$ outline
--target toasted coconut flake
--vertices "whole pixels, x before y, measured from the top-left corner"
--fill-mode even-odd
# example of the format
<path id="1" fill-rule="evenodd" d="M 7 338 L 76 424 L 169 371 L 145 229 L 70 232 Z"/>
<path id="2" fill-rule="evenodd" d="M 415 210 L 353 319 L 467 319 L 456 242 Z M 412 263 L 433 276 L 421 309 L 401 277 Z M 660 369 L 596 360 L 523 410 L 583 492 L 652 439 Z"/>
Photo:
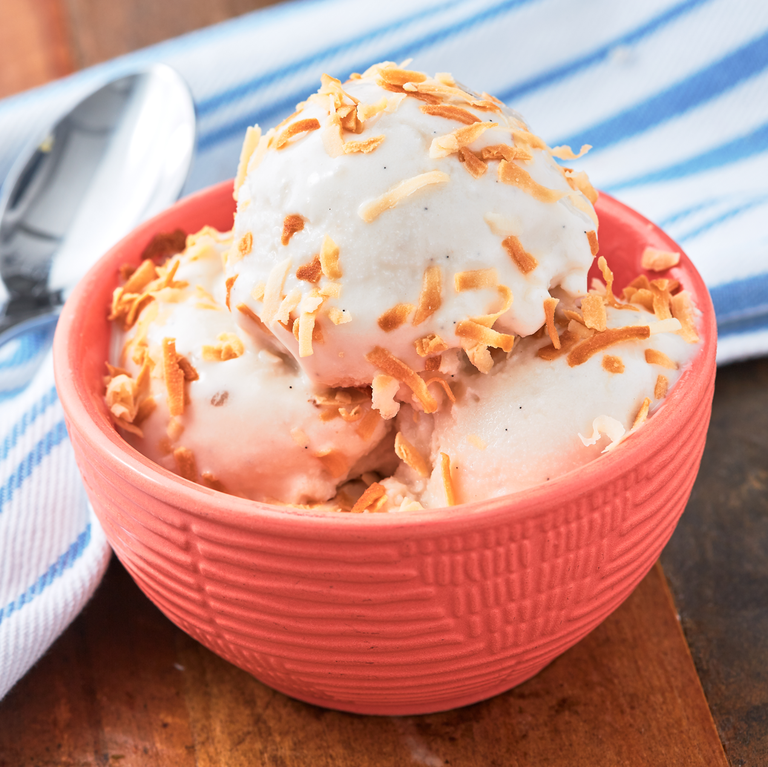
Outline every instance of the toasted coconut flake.
<path id="1" fill-rule="evenodd" d="M 237 279 L 238 275 L 233 276 L 228 278 L 225 283 L 226 291 L 226 297 L 225 302 L 227 309 L 231 311 L 230 303 L 231 291 Z"/>
<path id="2" fill-rule="evenodd" d="M 189 448 L 183 447 L 178 447 L 173 452 L 174 460 L 176 465 L 177 473 L 182 477 L 193 482 L 197 482 L 197 468 L 194 454 Z"/>
<path id="3" fill-rule="evenodd" d="M 362 102 L 357 105 L 357 116 L 360 121 L 364 122 L 374 117 L 387 109 L 388 105 L 388 100 L 386 97 L 382 97 L 376 104 L 367 104 Z"/>
<path id="4" fill-rule="evenodd" d="M 666 397 L 668 390 L 669 386 L 669 382 L 667 377 L 663 375 L 659 374 L 656 381 L 654 389 L 654 397 L 657 399 L 662 399 Z"/>
<path id="5" fill-rule="evenodd" d="M 285 147 L 294 137 L 311 132 L 320 128 L 320 122 L 314 118 L 310 118 L 297 121 L 282 131 L 275 143 L 275 148 L 279 150 Z"/>
<path id="6" fill-rule="evenodd" d="M 350 423 L 358 422 L 363 416 L 363 411 L 362 406 L 358 404 L 351 408 L 341 407 L 338 409 L 338 413 L 345 422 Z"/>
<path id="7" fill-rule="evenodd" d="M 425 74 L 421 72 L 392 67 L 393 68 L 383 68 L 379 70 L 378 75 L 379 79 L 386 84 L 393 85 L 402 86 L 408 83 L 423 83 L 428 78 Z"/>
<path id="8" fill-rule="evenodd" d="M 455 86 L 456 83 L 451 73 L 445 72 L 437 72 L 435 75 L 435 80 L 445 85 L 451 86 Z"/>
<path id="9" fill-rule="evenodd" d="M 137 399 L 135 395 L 135 383 L 127 373 L 121 373 L 107 380 L 105 397 L 109 410 L 113 416 L 132 422 L 136 414 L 138 406 Z"/>
<path id="10" fill-rule="evenodd" d="M 124 263 L 119 267 L 118 271 L 119 279 L 123 282 L 125 282 L 136 272 L 137 268 L 134 264 Z M 151 278 L 154 279 L 154 276 Z"/>
<path id="11" fill-rule="evenodd" d="M 451 472 L 451 460 L 449 455 L 441 451 L 441 473 L 446 499 L 446 506 L 452 506 L 456 505 L 456 494 Z"/>
<path id="12" fill-rule="evenodd" d="M 336 105 L 333 97 L 329 95 L 328 100 L 329 118 L 322 132 L 322 139 L 324 148 L 327 154 L 333 158 L 341 156 L 344 152 L 344 146 L 343 131 L 340 118 L 336 110 Z"/>
<path id="13" fill-rule="evenodd" d="M 568 160 L 578 159 L 586 154 L 593 146 L 585 144 L 581 146 L 581 148 L 578 154 L 574 153 L 570 146 L 564 145 L 551 148 L 549 150 L 550 155 L 559 159 Z"/>
<path id="14" fill-rule="evenodd" d="M 172 232 L 164 232 L 156 234 L 142 252 L 141 257 L 142 260 L 151 259 L 158 262 L 181 252 L 189 245 L 186 234 L 182 229 L 177 229 Z M 204 227 L 203 232 L 209 227 Z"/>
<path id="15" fill-rule="evenodd" d="M 624 436 L 626 431 L 622 423 L 612 417 L 604 415 L 601 415 L 593 420 L 593 432 L 590 438 L 586 438 L 579 433 L 578 435 L 584 446 L 590 446 L 597 443 L 603 434 L 607 435 L 611 441 L 609 445 L 601 452 L 607 452 L 621 441 Z"/>
<path id="16" fill-rule="evenodd" d="M 506 184 L 516 186 L 539 201 L 547 203 L 553 203 L 565 196 L 565 192 L 550 189 L 539 184 L 523 169 L 514 163 L 502 160 L 498 167 L 498 174 L 499 180 Z"/>
<path id="17" fill-rule="evenodd" d="M 442 355 L 437 355 L 432 357 L 428 357 L 425 361 L 424 366 L 425 371 L 439 371 L 441 365 L 442 359 Z"/>
<path id="18" fill-rule="evenodd" d="M 563 332 L 560 336 L 560 349 L 555 349 L 554 345 L 550 344 L 539 349 L 537 352 L 538 357 L 547 361 L 551 361 L 566 353 L 581 340 L 580 337 L 569 329 Z"/>
<path id="19" fill-rule="evenodd" d="M 399 413 L 400 403 L 395 401 L 395 397 L 399 391 L 400 383 L 397 379 L 391 376 L 383 374 L 376 374 L 372 381 L 372 407 L 379 412 L 384 420 L 389 420 Z"/>
<path id="20" fill-rule="evenodd" d="M 175 339 L 166 337 L 162 341 L 163 359 L 163 372 L 166 386 L 168 407 L 171 416 L 181 416 L 184 411 L 184 373 L 178 362 L 178 356 L 175 346 Z"/>
<path id="21" fill-rule="evenodd" d="M 435 384 L 439 385 L 443 390 L 445 394 L 452 403 L 456 402 L 455 396 L 448 382 L 442 378 L 436 376 L 426 380 L 425 382 L 427 386 Z"/>
<path id="22" fill-rule="evenodd" d="M 560 300 L 558 299 L 550 297 L 544 300 L 544 309 L 547 332 L 554 348 L 558 350 L 561 346 L 559 336 L 556 329 L 554 319 L 555 310 Z"/>
<path id="23" fill-rule="evenodd" d="M 235 333 L 228 333 L 224 332 L 217 336 L 217 341 L 215 345 L 203 345 L 202 350 L 202 356 L 205 361 L 225 361 L 239 357 L 244 353 L 245 349 L 243 342 Z"/>
<path id="24" fill-rule="evenodd" d="M 520 231 L 522 227 L 521 221 L 516 218 L 512 218 L 496 213 L 488 213 L 484 215 L 484 220 L 489 227 L 492 233 L 497 236 L 504 237 L 511 235 L 517 235 Z"/>
<path id="25" fill-rule="evenodd" d="M 498 281 L 497 271 L 493 268 L 488 269 L 470 270 L 455 273 L 454 278 L 454 286 L 457 293 L 463 292 L 469 290 L 474 290 L 497 287 Z"/>
<path id="26" fill-rule="evenodd" d="M 412 304 L 398 304 L 383 313 L 378 319 L 378 324 L 381 329 L 386 332 L 391 332 L 407 322 L 409 315 L 413 312 L 414 308 Z"/>
<path id="27" fill-rule="evenodd" d="M 336 283 L 331 282 L 326 284 L 318 289 L 319 295 L 325 298 L 339 298 L 341 294 L 341 283 Z"/>
<path id="28" fill-rule="evenodd" d="M 330 237 L 326 235 L 322 244 L 319 256 L 321 266 L 323 274 L 330 279 L 339 279 L 343 276 L 339 263 L 339 248 Z"/>
<path id="29" fill-rule="evenodd" d="M 509 162 L 516 160 L 527 162 L 532 160 L 532 155 L 526 149 L 505 144 L 498 144 L 487 146 L 482 148 L 480 155 L 481 159 L 485 161 L 494 160 L 505 160 Z"/>
<path id="30" fill-rule="evenodd" d="M 281 238 L 282 245 L 287 246 L 294 234 L 304 229 L 305 222 L 303 217 L 297 214 L 292 214 L 285 217 L 283 224 L 283 228 Z"/>
<path id="31" fill-rule="evenodd" d="M 514 343 L 514 336 L 507 334 L 501 333 L 483 325 L 478 323 L 471 319 L 458 321 L 455 331 L 456 336 L 487 347 L 500 348 L 507 352 L 512 350 Z"/>
<path id="32" fill-rule="evenodd" d="M 382 347 L 376 347 L 366 355 L 366 359 L 373 365 L 388 375 L 396 379 L 410 388 L 426 413 L 431 413 L 437 410 L 438 404 L 429 391 L 423 379 L 406 364 Z"/>
<path id="33" fill-rule="evenodd" d="M 646 397 L 643 402 L 635 418 L 632 426 L 632 430 L 638 429 L 637 428 L 646 421 L 651 403 L 651 398 Z"/>
<path id="34" fill-rule="evenodd" d="M 369 409 L 361 419 L 356 431 L 358 435 L 362 440 L 366 441 L 370 440 L 377 427 L 382 420 L 382 418 L 378 411 L 374 409 Z"/>
<path id="35" fill-rule="evenodd" d="M 195 368 L 186 357 L 177 353 L 177 364 L 183 373 L 185 381 L 194 381 L 199 380 L 199 374 Z"/>
<path id="36" fill-rule="evenodd" d="M 572 310 L 564 310 L 563 314 L 568 320 L 572 320 L 582 325 L 585 325 L 585 321 L 583 316 L 576 311 Z"/>
<path id="37" fill-rule="evenodd" d="M 467 147 L 463 147 L 458 150 L 458 159 L 470 174 L 475 178 L 480 178 L 487 170 L 488 165 Z"/>
<path id="38" fill-rule="evenodd" d="M 358 210 L 359 216 L 369 224 L 385 211 L 394 207 L 421 188 L 431 185 L 445 183 L 451 179 L 448 175 L 440 171 L 433 170 L 402 181 L 377 198 L 361 205 Z"/>
<path id="39" fill-rule="evenodd" d="M 681 328 L 679 333 L 687 343 L 697 343 L 699 339 L 695 326 L 695 321 L 693 303 L 690 295 L 687 291 L 683 291 L 672 297 L 671 302 L 671 310 L 673 317 L 681 322 Z"/>
<path id="40" fill-rule="evenodd" d="M 341 310 L 336 307 L 332 307 L 328 309 L 328 315 L 333 323 L 336 325 L 345 324 L 352 320 L 351 314 L 345 310 Z"/>
<path id="41" fill-rule="evenodd" d="M 457 152 L 463 147 L 470 145 L 475 141 L 488 129 L 498 127 L 498 123 L 486 122 L 480 121 L 458 128 L 450 133 L 434 138 L 431 143 L 429 152 L 429 156 L 434 159 L 445 157 Z"/>
<path id="42" fill-rule="evenodd" d="M 493 366 L 493 359 L 489 351 L 488 347 L 482 344 L 474 344 L 464 348 L 470 362 L 478 371 L 484 374 L 488 374 Z"/>
<path id="43" fill-rule="evenodd" d="M 441 337 L 435 334 L 429 334 L 421 339 L 417 339 L 414 343 L 416 351 L 420 356 L 425 357 L 434 354 L 438 354 L 448 349 L 448 346 Z"/>
<path id="44" fill-rule="evenodd" d="M 275 320 L 286 325 L 289 321 L 291 313 L 296 309 L 300 302 L 302 297 L 301 291 L 297 288 L 293 288 L 284 298 L 281 303 L 275 316 Z"/>
<path id="45" fill-rule="evenodd" d="M 261 314 L 262 320 L 267 324 L 272 322 L 282 300 L 282 293 L 286 277 L 291 266 L 291 260 L 290 257 L 274 265 L 270 272 L 264 292 L 264 305 Z"/>
<path id="46" fill-rule="evenodd" d="M 527 130 L 523 129 L 512 129 L 512 135 L 513 139 L 517 145 L 522 145 L 536 149 L 548 149 L 546 143 L 539 137 Z"/>
<path id="47" fill-rule="evenodd" d="M 568 365 L 574 367 L 584 363 L 595 354 L 613 345 L 627 341 L 647 339 L 650 335 L 650 330 L 648 326 L 626 326 L 618 328 L 610 328 L 587 339 L 578 344 L 568 355 Z"/>
<path id="48" fill-rule="evenodd" d="M 386 503 L 387 499 L 386 491 L 383 485 L 377 482 L 373 482 L 364 492 L 351 508 L 351 513 L 376 512 Z"/>
<path id="49" fill-rule="evenodd" d="M 614 275 L 607 263 L 606 259 L 601 255 L 598 260 L 598 266 L 605 282 L 605 298 L 608 304 L 615 308 L 621 308 L 622 306 L 616 299 L 613 292 Z"/>
<path id="50" fill-rule="evenodd" d="M 597 235 L 594 230 L 589 230 L 586 234 L 590 246 L 591 254 L 595 257 L 599 251 L 599 247 Z"/>
<path id="51" fill-rule="evenodd" d="M 124 293 L 140 293 L 153 281 L 159 276 L 154 263 L 151 259 L 145 259 L 141 264 L 132 274 L 127 280 L 123 287 Z"/>
<path id="52" fill-rule="evenodd" d="M 575 190 L 582 193 L 593 206 L 598 198 L 598 194 L 589 181 L 587 174 L 583 171 L 576 173 L 572 172 L 566 172 L 566 178 L 570 186 Z"/>
<path id="53" fill-rule="evenodd" d="M 648 312 L 653 312 L 654 308 L 653 304 L 654 300 L 653 292 L 649 289 L 641 288 L 634 292 L 630 299 L 631 303 L 641 306 Z"/>
<path id="54" fill-rule="evenodd" d="M 502 245 L 523 274 L 527 274 L 534 270 L 538 266 L 538 262 L 536 258 L 524 249 L 518 238 L 511 234 L 502 241 Z"/>
<path id="55" fill-rule="evenodd" d="M 141 438 L 145 437 L 144 436 L 143 430 L 138 426 L 122 418 L 116 417 L 110 411 L 110 416 L 115 425 L 120 428 Z"/>
<path id="56" fill-rule="evenodd" d="M 453 120 L 469 125 L 477 122 L 481 122 L 481 119 L 467 109 L 461 107 L 444 104 L 434 105 L 426 104 L 420 107 L 420 111 L 428 115 L 437 116 Z"/>
<path id="57" fill-rule="evenodd" d="M 266 282 L 265 284 L 263 281 L 256 284 L 251 291 L 251 297 L 258 301 L 263 301 L 266 287 Z"/>
<path id="58" fill-rule="evenodd" d="M 228 492 L 225 485 L 211 472 L 203 472 L 201 476 L 201 483 L 210 489 L 225 493 Z"/>
<path id="59" fill-rule="evenodd" d="M 585 326 L 601 332 L 607 329 L 607 317 L 604 302 L 602 296 L 595 294 L 588 294 L 582 298 L 581 307 Z"/>
<path id="60" fill-rule="evenodd" d="M 415 327 L 421 324 L 439 309 L 442 303 L 442 278 L 440 266 L 430 266 L 424 271 L 418 303 L 412 322 Z"/>
<path id="61" fill-rule="evenodd" d="M 468 443 L 477 449 L 483 451 L 487 448 L 487 443 L 484 442 L 479 436 L 474 434 L 471 434 L 466 437 Z"/>
<path id="62" fill-rule="evenodd" d="M 395 439 L 395 453 L 399 458 L 422 477 L 427 477 L 431 473 L 430 468 L 427 462 L 417 449 L 403 436 L 401 432 L 397 432 Z"/>
<path id="63" fill-rule="evenodd" d="M 676 362 L 671 359 L 664 353 L 655 349 L 649 348 L 645 350 L 645 359 L 648 364 L 658 365 L 665 368 L 673 370 L 677 370 L 679 366 Z"/>
<path id="64" fill-rule="evenodd" d="M 250 159 L 257 147 L 261 137 L 261 128 L 257 125 L 252 127 L 247 128 L 245 139 L 241 151 L 236 176 L 233 195 L 237 201 L 240 188 L 245 180 Z"/>
<path id="65" fill-rule="evenodd" d="M 324 467 L 331 475 L 335 480 L 347 473 L 349 469 L 349 460 L 344 454 L 337 450 L 332 448 L 322 450 L 315 453 L 315 457 L 322 463 Z"/>
<path id="66" fill-rule="evenodd" d="M 319 255 L 315 255 L 312 261 L 306 264 L 299 266 L 296 271 L 296 278 L 300 280 L 309 282 L 315 284 L 319 281 L 323 273 Z"/>
<path id="67" fill-rule="evenodd" d="M 676 252 L 661 250 L 650 247 L 646 247 L 641 258 L 641 265 L 643 269 L 654 271 L 664 271 L 677 265 L 680 260 L 680 253 Z"/>
<path id="68" fill-rule="evenodd" d="M 245 304 L 240 303 L 236 308 L 239 311 L 254 322 L 259 328 L 261 330 L 266 333 L 271 334 L 268 328 L 256 313 Z"/>
<path id="69" fill-rule="evenodd" d="M 380 135 L 360 141 L 348 141 L 344 143 L 344 154 L 363 153 L 369 153 L 375 150 L 385 139 L 385 135 Z"/>
<path id="70" fill-rule="evenodd" d="M 313 346 L 316 317 L 316 312 L 302 312 L 299 317 L 298 322 L 298 329 L 299 357 L 305 357 L 310 356 L 314 353 Z"/>
<path id="71" fill-rule="evenodd" d="M 625 373 L 625 366 L 621 358 L 613 355 L 604 355 L 602 359 L 602 365 L 603 369 L 610 373 L 617 374 Z"/>

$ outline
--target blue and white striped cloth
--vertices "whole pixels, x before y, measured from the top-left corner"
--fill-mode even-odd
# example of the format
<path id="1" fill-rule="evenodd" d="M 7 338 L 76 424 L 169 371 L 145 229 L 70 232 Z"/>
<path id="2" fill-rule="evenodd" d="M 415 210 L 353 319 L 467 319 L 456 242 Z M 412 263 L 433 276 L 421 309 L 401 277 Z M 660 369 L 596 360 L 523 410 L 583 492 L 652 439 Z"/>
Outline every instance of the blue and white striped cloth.
<path id="1" fill-rule="evenodd" d="M 618 197 L 666 229 L 694 260 L 710 287 L 718 317 L 721 364 L 768 353 L 768 230 L 762 224 L 768 216 L 768 3 L 758 0 L 645 0 L 641 3 L 617 3 L 613 0 L 442 0 L 361 3 L 357 0 L 301 0 L 259 12 L 117 59 L 45 87 L 0 102 L 0 179 L 29 136 L 102 79 L 145 62 L 163 61 L 177 69 L 192 87 L 199 120 L 197 158 L 187 186 L 189 192 L 233 175 L 244 130 L 251 124 L 274 125 L 316 86 L 322 71 L 342 77 L 379 60 L 414 58 L 414 67 L 432 71 L 451 71 L 461 82 L 493 93 L 521 112 L 550 145 L 590 143 L 596 148 L 577 166 L 587 170 L 595 186 Z M 0 350 L 0 388 L 7 392 L 0 408 L 1 469 L 0 510 L 0 698 L 68 623 L 93 590 L 106 561 L 106 544 L 77 481 L 47 361 L 31 386 L 20 390 L 18 371 L 29 353 L 18 340 L 13 350 Z"/>

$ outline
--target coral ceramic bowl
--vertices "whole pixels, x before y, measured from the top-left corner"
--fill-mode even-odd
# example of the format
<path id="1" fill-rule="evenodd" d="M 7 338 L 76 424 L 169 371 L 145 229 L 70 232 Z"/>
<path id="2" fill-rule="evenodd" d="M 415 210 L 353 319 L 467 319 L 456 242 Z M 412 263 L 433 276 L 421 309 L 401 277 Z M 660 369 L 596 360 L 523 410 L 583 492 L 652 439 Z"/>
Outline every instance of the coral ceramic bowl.
<path id="1" fill-rule="evenodd" d="M 713 310 L 705 285 L 686 257 L 671 272 L 693 295 L 701 312 L 702 350 L 654 417 L 618 449 L 543 486 L 492 500 L 446 509 L 394 514 L 356 515 L 293 510 L 239 499 L 193 484 L 153 464 L 123 441 L 111 424 L 102 398 L 109 334 L 107 309 L 121 263 L 137 261 L 153 234 L 181 228 L 190 233 L 207 224 L 228 230 L 234 217 L 230 182 L 189 197 L 134 231 L 107 254 L 86 276 L 63 310 L 54 344 L 56 379 L 72 443 L 90 500 L 116 553 L 142 589 L 172 621 L 215 652 L 277 690 L 313 704 L 359 713 L 412 714 L 444 710 L 488 698 L 528 679 L 593 629 L 628 596 L 659 556 L 687 502 L 704 446 L 714 385 L 716 333 Z M 598 204 L 601 247 L 622 286 L 639 272 L 644 246 L 678 249 L 658 228 L 616 201 L 603 195 Z"/>

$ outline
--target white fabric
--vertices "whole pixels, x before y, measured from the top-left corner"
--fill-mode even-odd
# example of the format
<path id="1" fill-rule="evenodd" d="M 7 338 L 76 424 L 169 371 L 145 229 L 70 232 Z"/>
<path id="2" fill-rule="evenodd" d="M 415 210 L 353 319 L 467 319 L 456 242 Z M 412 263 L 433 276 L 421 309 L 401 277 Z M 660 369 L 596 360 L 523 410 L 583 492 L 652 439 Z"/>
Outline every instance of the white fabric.
<path id="1" fill-rule="evenodd" d="M 594 185 L 620 198 L 665 228 L 694 260 L 710 286 L 718 317 L 721 364 L 768 353 L 768 239 L 763 224 L 768 212 L 768 4 L 757 0 L 647 0 L 641 3 L 617 3 L 613 0 L 438 0 L 361 3 L 356 0 L 301 0 L 262 11 L 111 61 L 55 83 L 0 102 L 0 179 L 27 142 L 100 80 L 143 62 L 164 61 L 177 69 L 191 86 L 200 120 L 197 155 L 187 192 L 233 176 L 245 127 L 257 122 L 269 127 L 284 117 L 317 83 L 322 71 L 342 76 L 383 59 L 400 61 L 413 55 L 415 68 L 451 72 L 461 81 L 497 95 L 521 112 L 550 145 L 591 143 L 596 149 L 573 165 L 588 170 Z M 30 471 L 29 477 L 2 502 L 0 525 L 0 697 L 78 611 L 96 583 L 106 558 L 103 535 L 91 518 L 90 539 L 75 560 L 63 559 L 90 520 L 65 436 L 57 444 Z M 0 390 L 6 391 L 0 438 L 5 440 L 35 401 L 53 386 L 49 367 L 43 367 L 31 389 L 22 390 L 32 363 L 4 364 L 9 352 L 0 349 Z M 36 445 L 61 419 L 57 403 L 49 404 L 0 459 L 4 488 Z M 45 588 L 35 586 L 50 572 L 56 573 Z"/>

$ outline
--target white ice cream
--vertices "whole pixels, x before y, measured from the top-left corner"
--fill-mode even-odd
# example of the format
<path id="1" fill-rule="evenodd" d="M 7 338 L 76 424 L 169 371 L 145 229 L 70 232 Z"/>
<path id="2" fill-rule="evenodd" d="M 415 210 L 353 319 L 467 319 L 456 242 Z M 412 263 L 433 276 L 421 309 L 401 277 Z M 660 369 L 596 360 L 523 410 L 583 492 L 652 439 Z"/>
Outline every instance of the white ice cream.
<path id="1" fill-rule="evenodd" d="M 126 432 L 127 439 L 150 459 L 170 470 L 185 475 L 184 455 L 194 456 L 194 480 L 250 499 L 297 504 L 325 501 L 335 495 L 338 484 L 369 469 L 364 458 L 376 448 L 390 428 L 370 406 L 370 396 L 358 390 L 341 393 L 313 387 L 288 354 L 277 355 L 257 332 L 243 332 L 227 309 L 225 279 L 221 269 L 221 255 L 229 246 L 229 237 L 210 233 L 203 234 L 181 259 L 173 259 L 165 268 L 180 260 L 172 286 L 160 291 L 131 329 L 113 334 L 113 361 L 137 379 L 146 349 L 152 369 L 149 392 L 157 407 L 137 425 L 144 436 Z M 163 340 L 174 339 L 176 353 L 183 356 L 200 377 L 183 383 L 186 402 L 181 415 L 172 416 L 164 373 Z M 126 385 L 125 375 L 112 381 L 113 404 Z M 232 358 L 218 359 L 216 350 L 228 344 Z M 371 462 L 380 465 L 383 458 L 376 453 Z"/>
<path id="2" fill-rule="evenodd" d="M 549 481 L 614 449 L 664 403 L 665 396 L 698 351 L 695 310 L 674 281 L 641 278 L 617 299 L 609 268 L 599 259 L 606 284 L 587 293 L 587 274 L 597 250 L 597 226 L 589 181 L 558 166 L 552 157 L 573 157 L 570 148 L 548 149 L 516 115 L 485 94 L 478 96 L 456 86 L 448 75 L 432 78 L 391 65 L 379 65 L 344 85 L 331 78 L 283 124 L 265 134 L 249 129 L 235 186 L 238 203 L 233 234 L 204 230 L 188 240 L 187 251 L 157 269 L 148 261 L 114 295 L 115 328 L 106 400 L 118 428 L 147 457 L 190 480 L 255 500 L 359 512 L 416 510 L 494 497 Z M 661 253 L 664 270 L 676 256 Z"/>
<path id="3" fill-rule="evenodd" d="M 239 191 L 233 248 L 226 264 L 227 277 L 236 277 L 232 300 L 246 304 L 264 320 L 312 379 L 325 385 L 370 385 L 378 367 L 365 357 L 376 347 L 384 348 L 416 371 L 424 370 L 425 358 L 417 353 L 416 342 L 437 335 L 448 348 L 475 345 L 466 321 L 505 309 L 492 326 L 501 334 L 528 336 L 544 323 L 543 301 L 557 285 L 574 296 L 586 292 L 586 275 L 593 258 L 590 242 L 596 231 L 592 206 L 518 116 L 494 102 L 429 79 L 417 85 L 444 89 L 447 95 L 439 106 L 392 90 L 384 79 L 391 70 L 374 67 L 362 77 L 341 85 L 330 80 L 294 116 L 244 152 L 243 163 L 249 167 Z M 332 282 L 338 286 L 339 296 L 325 298 L 315 317 L 323 338 L 305 355 L 288 327 L 304 311 L 297 301 Z M 478 136 L 465 146 L 477 159 L 487 147 L 500 145 L 523 158 L 509 163 L 501 158 L 475 161 L 483 173 L 476 179 L 456 151 L 438 145 L 462 140 L 457 131 L 478 130 Z M 322 249 L 327 237 L 338 247 L 338 276 L 321 275 L 316 283 L 300 278 Z M 281 296 L 295 296 L 291 320 L 280 325 L 262 292 L 272 276 L 282 284 Z M 387 208 L 375 205 L 383 196 L 415 178 L 433 181 Z M 455 282 L 457 274 L 482 270 L 486 287 L 469 289 Z M 347 132 L 333 122 L 346 109 L 352 116 L 372 114 Z M 320 127 L 280 143 L 293 126 L 312 123 Z M 530 261 L 520 266 L 503 243 L 521 247 Z M 438 298 L 424 304 L 422 289 L 432 279 Z M 288 238 L 283 236 L 287 220 L 300 221 L 303 228 Z M 519 176 L 516 183 L 504 183 L 503 167 Z M 368 151 L 346 152 L 369 141 L 376 145 Z M 479 133 L 484 123 L 496 126 Z M 424 113 L 445 108 L 445 114 Z"/>

